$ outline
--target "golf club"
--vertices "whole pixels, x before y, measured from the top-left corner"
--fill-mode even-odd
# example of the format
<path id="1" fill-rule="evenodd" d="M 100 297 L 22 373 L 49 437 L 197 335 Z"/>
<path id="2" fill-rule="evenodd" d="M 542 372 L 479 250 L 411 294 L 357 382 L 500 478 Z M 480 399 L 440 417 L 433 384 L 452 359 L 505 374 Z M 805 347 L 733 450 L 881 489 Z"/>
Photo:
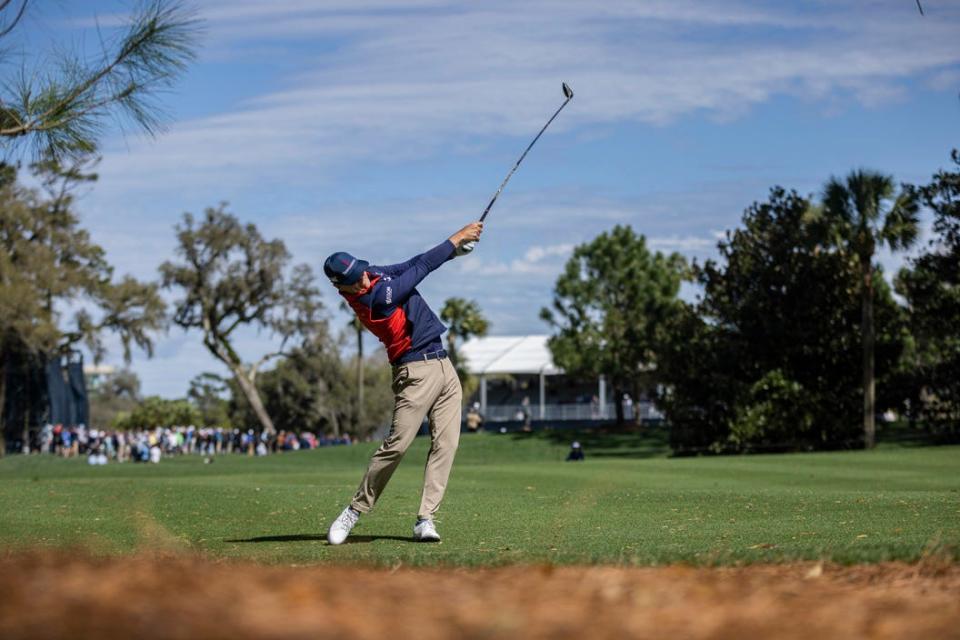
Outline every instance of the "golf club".
<path id="1" fill-rule="evenodd" d="M 564 101 L 531 142 L 521 155 L 513 167 L 504 179 L 483 212 L 480 218 L 480 222 L 484 221 L 500 194 L 529 151 L 560 112 L 574 96 L 574 92 L 567 83 L 562 82 L 562 90 L 565 97 Z M 468 253 L 475 248 L 476 242 L 468 242 L 463 244 L 460 248 L 463 253 Z"/>

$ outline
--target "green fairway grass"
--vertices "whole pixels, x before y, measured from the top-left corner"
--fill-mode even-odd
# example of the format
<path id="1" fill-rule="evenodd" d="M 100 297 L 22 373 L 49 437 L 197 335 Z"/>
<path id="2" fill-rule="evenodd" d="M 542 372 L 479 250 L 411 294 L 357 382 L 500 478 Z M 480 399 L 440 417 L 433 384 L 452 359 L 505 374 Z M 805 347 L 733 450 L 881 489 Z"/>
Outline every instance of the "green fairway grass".
<path id="1" fill-rule="evenodd" d="M 375 443 L 253 458 L 222 455 L 209 465 L 198 456 L 166 458 L 158 465 L 125 463 L 90 468 L 84 459 L 65 460 L 44 456 L 11 456 L 0 460 L 0 543 L 5 549 L 82 547 L 98 554 L 184 551 L 216 558 L 241 558 L 280 563 L 337 563 L 487 565 L 522 562 L 656 564 L 682 561 L 703 564 L 822 559 L 845 563 L 917 559 L 930 554 L 957 559 L 960 542 L 960 447 L 890 446 L 873 451 L 671 459 L 667 457 L 662 430 L 645 435 L 584 436 L 586 463 L 563 462 L 572 434 L 557 432 L 541 436 L 465 434 L 438 523 L 442 544 L 410 543 L 428 441 L 422 437 L 413 445 L 374 512 L 363 517 L 346 545 L 331 547 L 324 541 L 327 527 L 353 495 Z"/>

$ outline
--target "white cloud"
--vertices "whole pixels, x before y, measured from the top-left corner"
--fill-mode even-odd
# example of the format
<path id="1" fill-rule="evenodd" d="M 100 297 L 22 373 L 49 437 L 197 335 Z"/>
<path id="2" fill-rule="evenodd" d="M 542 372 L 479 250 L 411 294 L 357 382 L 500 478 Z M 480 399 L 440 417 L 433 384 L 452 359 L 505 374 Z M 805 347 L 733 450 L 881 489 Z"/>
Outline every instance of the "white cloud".
<path id="1" fill-rule="evenodd" d="M 716 247 L 717 239 L 715 235 L 707 237 L 697 236 L 683 236 L 673 235 L 664 237 L 653 237 L 649 238 L 647 243 L 649 248 L 665 252 L 671 252 L 675 251 L 683 253 L 702 252 L 710 250 Z"/>
<path id="2" fill-rule="evenodd" d="M 549 276 L 559 274 L 561 263 L 571 254 L 574 246 L 571 242 L 556 245 L 544 246 L 536 245 L 527 248 L 522 257 L 506 261 L 478 256 L 472 256 L 456 263 L 459 271 L 466 276 L 481 274 L 485 277 L 498 276 L 523 276 L 534 275 Z"/>
<path id="3" fill-rule="evenodd" d="M 288 87 L 247 100 L 230 111 L 175 124 L 170 133 L 155 142 L 130 141 L 129 154 L 120 149 L 101 168 L 113 184 L 145 189 L 158 181 L 190 188 L 207 184 L 244 185 L 262 175 L 283 175 L 292 180 L 329 180 L 341 167 L 370 160 L 399 163 L 454 148 L 469 149 L 481 140 L 529 136 L 560 101 L 559 82 L 567 79 L 578 93 L 552 133 L 632 121 L 660 125 L 699 111 L 726 121 L 779 94 L 823 101 L 839 92 L 871 107 L 904 97 L 903 81 L 921 73 L 940 78 L 960 62 L 960 50 L 955 45 L 960 15 L 956 7 L 939 7 L 936 19 L 921 19 L 904 3 L 806 3 L 798 8 L 761 8 L 741 2 L 548 2 L 471 4 L 434 1 L 400 2 L 211 2 L 203 8 L 213 52 L 226 50 L 241 58 L 268 37 L 277 37 L 300 60 L 283 81 Z M 321 54 L 303 50 L 298 35 L 336 44 Z"/>
<path id="4" fill-rule="evenodd" d="M 569 243 L 549 246 L 534 246 L 529 248 L 524 255 L 524 261 L 528 263 L 537 263 L 549 257 L 565 257 L 572 252 L 574 245 Z"/>

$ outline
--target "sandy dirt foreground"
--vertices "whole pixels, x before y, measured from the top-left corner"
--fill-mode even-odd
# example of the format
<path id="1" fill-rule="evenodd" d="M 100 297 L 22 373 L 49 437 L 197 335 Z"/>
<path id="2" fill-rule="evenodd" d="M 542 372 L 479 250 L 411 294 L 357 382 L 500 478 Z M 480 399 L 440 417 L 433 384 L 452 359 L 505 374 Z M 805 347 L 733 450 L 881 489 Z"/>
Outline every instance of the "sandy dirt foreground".
<path id="1" fill-rule="evenodd" d="M 0 557 L 0 638 L 323 638 L 416 639 L 461 638 L 814 638 L 960 638 L 960 565 L 945 563 L 934 566 L 893 564 L 846 567 L 800 564 L 730 568 L 511 567 L 484 569 L 373 569 L 330 566 L 284 567 L 175 557 L 91 558 L 35 554 Z"/>

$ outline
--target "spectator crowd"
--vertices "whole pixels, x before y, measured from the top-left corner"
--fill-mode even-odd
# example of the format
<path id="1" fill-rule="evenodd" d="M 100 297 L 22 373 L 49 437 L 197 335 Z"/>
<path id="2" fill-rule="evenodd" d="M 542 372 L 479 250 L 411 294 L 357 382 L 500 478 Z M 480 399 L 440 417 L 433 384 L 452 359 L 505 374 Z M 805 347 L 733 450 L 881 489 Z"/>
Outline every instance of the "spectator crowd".
<path id="1" fill-rule="evenodd" d="M 176 426 L 129 430 L 101 430 L 80 425 L 76 427 L 48 424 L 40 430 L 37 448 L 39 453 L 55 455 L 67 458 L 87 456 L 90 464 L 105 464 L 108 460 L 158 463 L 163 456 L 198 455 L 209 457 L 225 454 L 239 454 L 263 456 L 271 453 L 352 444 L 353 440 L 346 434 L 336 437 L 332 434 L 317 435 L 309 431 L 299 432 L 282 430 L 271 439 L 267 434 L 249 429 L 245 430 L 216 427 Z"/>

